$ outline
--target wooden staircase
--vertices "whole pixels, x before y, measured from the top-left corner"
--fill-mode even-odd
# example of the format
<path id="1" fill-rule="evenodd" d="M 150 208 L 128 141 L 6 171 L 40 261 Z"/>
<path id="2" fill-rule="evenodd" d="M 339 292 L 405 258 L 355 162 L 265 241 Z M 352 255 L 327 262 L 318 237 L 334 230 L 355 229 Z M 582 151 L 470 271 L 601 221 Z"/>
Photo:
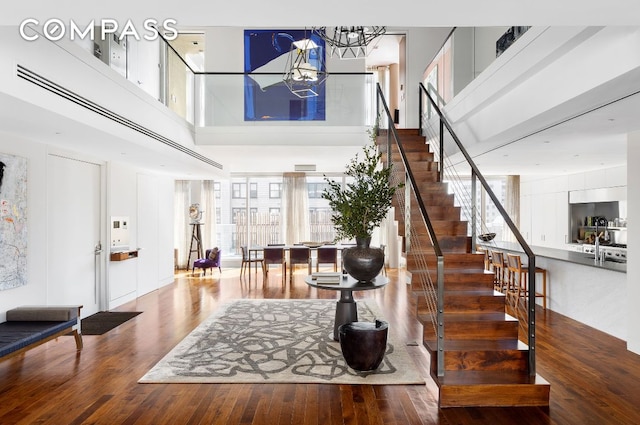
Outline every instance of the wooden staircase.
<path id="1" fill-rule="evenodd" d="M 417 319 L 424 325 L 423 343 L 431 355 L 431 374 L 439 389 L 439 407 L 484 406 L 548 406 L 550 386 L 541 376 L 530 377 L 528 370 L 528 346 L 518 339 L 519 321 L 506 313 L 506 299 L 504 294 L 494 290 L 493 273 L 485 270 L 483 254 L 471 252 L 471 241 L 467 233 L 467 222 L 460 219 L 460 208 L 454 206 L 454 195 L 448 193 L 447 184 L 438 181 L 437 166 L 423 137 L 415 130 L 397 130 L 444 257 L 444 327 L 445 331 L 444 350 L 444 376 L 437 375 L 437 337 L 422 284 L 429 269 L 432 281 L 436 281 L 436 257 L 414 196 L 410 201 L 410 226 L 419 243 L 412 243 L 405 255 L 413 292 L 417 299 Z M 395 209 L 401 235 L 406 239 L 404 209 L 396 204 Z M 391 155 L 395 172 L 405 172 L 398 149 L 395 145 Z M 386 137 L 379 137 L 379 143 L 386 143 Z"/>

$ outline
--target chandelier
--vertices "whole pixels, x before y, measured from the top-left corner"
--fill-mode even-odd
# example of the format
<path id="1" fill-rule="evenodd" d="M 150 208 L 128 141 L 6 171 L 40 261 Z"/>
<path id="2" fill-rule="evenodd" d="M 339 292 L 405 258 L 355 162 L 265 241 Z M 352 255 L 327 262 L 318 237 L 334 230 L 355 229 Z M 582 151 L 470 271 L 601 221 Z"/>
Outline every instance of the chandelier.
<path id="1" fill-rule="evenodd" d="M 285 84 L 293 94 L 301 98 L 305 98 L 318 96 L 319 87 L 327 77 L 324 59 L 324 53 L 323 48 L 310 38 L 305 38 L 291 43 L 291 47 L 286 64 L 283 79 Z"/>
<path id="2" fill-rule="evenodd" d="M 337 56 L 343 59 L 356 59 L 367 55 L 367 47 L 369 43 L 386 32 L 386 27 L 382 26 L 341 26 L 337 27 L 317 27 L 312 31 L 322 38 L 330 48 L 330 52 L 331 56 Z"/>

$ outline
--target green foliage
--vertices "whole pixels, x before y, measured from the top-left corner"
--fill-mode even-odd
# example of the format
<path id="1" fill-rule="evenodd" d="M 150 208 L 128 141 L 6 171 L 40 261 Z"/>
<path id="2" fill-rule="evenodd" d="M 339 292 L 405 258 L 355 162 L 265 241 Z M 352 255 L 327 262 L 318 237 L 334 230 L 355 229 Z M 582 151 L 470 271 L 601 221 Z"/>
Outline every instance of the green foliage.
<path id="1" fill-rule="evenodd" d="M 370 237 L 374 228 L 380 225 L 381 221 L 385 218 L 391 205 L 393 196 L 398 188 L 404 185 L 390 186 L 389 180 L 393 166 L 382 167 L 381 156 L 373 142 L 363 148 L 364 156 L 361 161 L 358 153 L 346 167 L 346 175 L 352 177 L 353 181 L 342 188 L 341 184 L 324 177 L 329 186 L 323 192 L 321 197 L 327 200 L 333 211 L 332 220 L 336 229 L 336 240 Z M 370 131 L 371 138 L 375 141 L 375 135 Z"/>

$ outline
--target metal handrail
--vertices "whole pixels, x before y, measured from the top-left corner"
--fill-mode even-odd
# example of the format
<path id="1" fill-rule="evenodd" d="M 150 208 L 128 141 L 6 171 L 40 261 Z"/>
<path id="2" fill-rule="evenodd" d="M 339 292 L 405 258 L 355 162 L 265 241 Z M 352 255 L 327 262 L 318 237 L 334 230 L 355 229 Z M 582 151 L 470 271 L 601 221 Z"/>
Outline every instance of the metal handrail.
<path id="1" fill-rule="evenodd" d="M 443 168 L 444 147 L 443 145 L 445 127 L 471 169 L 473 188 L 475 189 L 475 179 L 479 180 L 487 194 L 494 204 L 523 250 L 528 259 L 529 268 L 528 271 L 529 291 L 528 298 L 528 316 L 527 320 L 528 328 L 529 362 L 529 375 L 534 377 L 536 373 L 535 352 L 535 270 L 535 255 L 491 188 L 475 163 L 461 142 L 437 104 L 421 82 L 419 85 L 419 115 L 420 129 L 422 129 L 422 95 L 426 96 L 432 107 L 436 112 L 439 118 L 440 128 L 440 169 L 439 171 L 442 176 Z M 472 239 L 475 243 L 475 225 L 472 228 Z"/>
<path id="2" fill-rule="evenodd" d="M 417 183 L 406 156 L 405 150 L 401 143 L 395 127 L 390 124 L 387 139 L 387 164 L 391 164 L 391 146 L 393 138 L 399 150 L 406 174 L 406 180 L 413 191 L 425 226 L 431 241 L 437 261 L 437 305 L 436 309 L 437 313 L 436 321 L 437 335 L 437 370 L 438 376 L 444 376 L 444 322 L 443 318 L 444 310 L 444 257 L 438 241 L 435 230 L 432 224 L 418 188 Z M 377 85 L 376 110 L 379 111 L 381 105 L 389 123 L 393 122 L 392 116 L 379 83 Z"/>

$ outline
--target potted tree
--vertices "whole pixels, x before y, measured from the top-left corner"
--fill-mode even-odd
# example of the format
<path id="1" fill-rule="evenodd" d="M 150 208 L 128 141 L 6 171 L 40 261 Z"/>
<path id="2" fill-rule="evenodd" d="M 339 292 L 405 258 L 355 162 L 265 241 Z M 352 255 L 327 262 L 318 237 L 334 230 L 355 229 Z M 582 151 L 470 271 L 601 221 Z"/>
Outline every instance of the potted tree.
<path id="1" fill-rule="evenodd" d="M 392 165 L 385 167 L 381 165 L 381 155 L 373 142 L 363 148 L 363 157 L 358 154 L 346 165 L 346 175 L 354 179 L 344 187 L 338 182 L 329 179 L 325 176 L 328 187 L 322 192 L 322 197 L 327 200 L 333 211 L 332 219 L 336 232 L 336 240 L 348 240 L 355 239 L 356 243 L 355 247 L 343 250 L 343 262 L 345 270 L 353 277 L 361 281 L 370 281 L 379 273 L 384 264 L 384 254 L 380 248 L 373 248 L 369 246 L 373 230 L 381 224 L 391 206 L 393 196 L 398 188 L 403 188 L 403 184 L 391 185 L 389 179 L 391 175 Z M 377 133 L 375 129 L 369 132 L 374 142 Z"/>

